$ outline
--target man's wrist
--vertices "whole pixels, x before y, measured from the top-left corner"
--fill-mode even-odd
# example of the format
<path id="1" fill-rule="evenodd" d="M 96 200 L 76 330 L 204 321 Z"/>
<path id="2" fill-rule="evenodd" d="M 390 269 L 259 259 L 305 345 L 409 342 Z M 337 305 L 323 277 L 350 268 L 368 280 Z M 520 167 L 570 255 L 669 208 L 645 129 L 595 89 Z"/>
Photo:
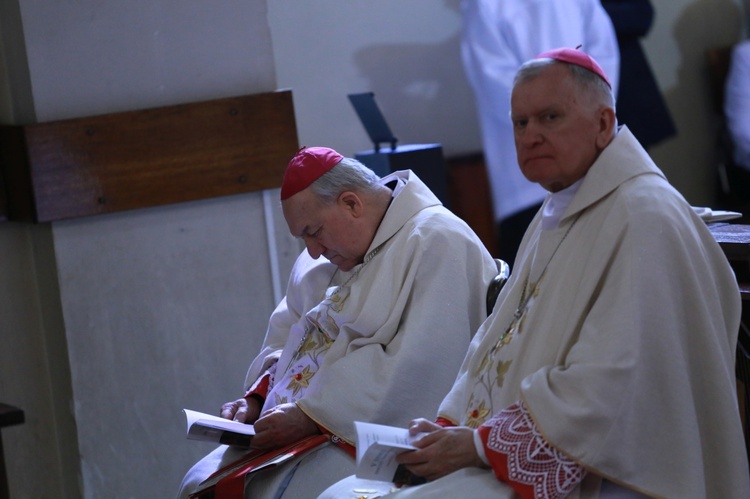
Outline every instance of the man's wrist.
<path id="1" fill-rule="evenodd" d="M 249 404 L 250 400 L 255 400 L 258 404 L 259 408 L 262 408 L 265 402 L 265 398 L 260 395 L 257 393 L 249 393 L 244 397 L 248 402 Z"/>

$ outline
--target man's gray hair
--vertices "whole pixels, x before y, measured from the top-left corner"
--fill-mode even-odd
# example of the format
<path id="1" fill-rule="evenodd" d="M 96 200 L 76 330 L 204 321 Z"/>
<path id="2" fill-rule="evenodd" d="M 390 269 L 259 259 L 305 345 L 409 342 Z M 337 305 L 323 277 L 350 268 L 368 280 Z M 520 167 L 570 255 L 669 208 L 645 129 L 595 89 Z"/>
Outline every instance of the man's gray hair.
<path id="1" fill-rule="evenodd" d="M 381 179 L 372 170 L 364 165 L 356 159 L 344 157 L 341 161 L 311 184 L 311 190 L 325 202 L 332 202 L 343 192 L 347 191 L 364 192 L 375 190 L 377 182 Z"/>
<path id="2" fill-rule="evenodd" d="M 534 78 L 540 74 L 543 69 L 552 64 L 563 64 L 567 66 L 575 82 L 579 88 L 585 92 L 595 97 L 597 103 L 609 107 L 615 110 L 615 98 L 611 88 L 602 78 L 593 72 L 576 65 L 548 58 L 542 58 L 540 59 L 533 59 L 524 63 L 519 69 L 514 79 L 513 83 L 514 87 L 518 84 Z"/>

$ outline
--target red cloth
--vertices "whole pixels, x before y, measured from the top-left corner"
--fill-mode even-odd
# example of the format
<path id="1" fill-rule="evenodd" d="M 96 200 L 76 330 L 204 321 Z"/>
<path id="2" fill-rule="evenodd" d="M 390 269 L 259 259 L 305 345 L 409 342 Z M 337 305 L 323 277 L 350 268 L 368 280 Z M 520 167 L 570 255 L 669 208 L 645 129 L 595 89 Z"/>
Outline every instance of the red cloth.
<path id="1" fill-rule="evenodd" d="M 456 426 L 456 425 L 447 419 L 440 417 L 438 417 L 435 422 L 437 424 L 442 427 L 451 427 Z"/>
<path id="2" fill-rule="evenodd" d="M 514 490 L 524 498 L 544 497 L 549 498 L 562 498 L 567 496 L 585 476 L 586 470 L 546 441 L 538 429 L 523 403 L 519 402 L 503 410 L 481 426 L 478 431 L 484 445 L 487 458 L 498 479 L 509 484 Z"/>
<path id="3" fill-rule="evenodd" d="M 270 384 L 271 374 L 267 371 L 251 386 L 245 394 L 244 397 L 245 399 L 254 395 L 260 396 L 264 401 L 267 396 Z"/>
<path id="4" fill-rule="evenodd" d="M 354 459 L 356 459 L 356 447 L 348 443 L 344 440 L 331 432 L 326 428 L 320 425 L 318 425 L 319 430 L 325 435 L 329 437 L 331 442 L 332 443 L 339 446 L 343 450 Z"/>
<path id="5" fill-rule="evenodd" d="M 216 499 L 232 499 L 244 497 L 245 479 L 247 474 L 263 469 L 281 464 L 289 459 L 295 458 L 326 444 L 330 439 L 325 435 L 315 435 L 304 438 L 285 447 L 268 451 L 262 450 L 253 451 L 216 472 L 203 482 L 202 489 L 190 496 L 193 499 L 211 498 Z"/>

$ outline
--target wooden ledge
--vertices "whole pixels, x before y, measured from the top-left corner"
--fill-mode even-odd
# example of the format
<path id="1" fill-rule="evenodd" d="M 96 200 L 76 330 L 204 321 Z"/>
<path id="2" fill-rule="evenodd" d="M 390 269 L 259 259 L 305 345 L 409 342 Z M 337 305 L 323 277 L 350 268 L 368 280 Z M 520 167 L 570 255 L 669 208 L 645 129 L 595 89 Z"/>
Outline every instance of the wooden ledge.
<path id="1" fill-rule="evenodd" d="M 723 223 L 709 224 L 709 228 L 724 252 L 735 273 L 740 291 L 741 297 L 743 301 L 750 301 L 750 225 L 743 224 Z"/>
<path id="2" fill-rule="evenodd" d="M 299 147 L 291 91 L 287 90 L 201 102 L 22 126 L 5 126 L 0 128 L 0 159 L 3 169 L 8 220 L 46 222 L 250 192 L 280 186 L 285 166 Z"/>

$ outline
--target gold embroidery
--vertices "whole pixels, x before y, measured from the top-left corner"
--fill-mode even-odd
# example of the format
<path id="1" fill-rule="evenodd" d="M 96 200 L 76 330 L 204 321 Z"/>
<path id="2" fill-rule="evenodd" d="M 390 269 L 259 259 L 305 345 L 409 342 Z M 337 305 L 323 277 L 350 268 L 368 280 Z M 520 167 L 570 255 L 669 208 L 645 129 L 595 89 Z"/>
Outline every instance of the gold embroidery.
<path id="1" fill-rule="evenodd" d="M 283 404 L 288 403 L 288 400 L 286 396 L 283 396 L 283 397 L 278 394 L 276 394 L 275 397 L 275 405 L 277 406 Z"/>
<path id="2" fill-rule="evenodd" d="M 476 375 L 479 376 L 485 369 L 489 361 L 490 355 L 490 351 L 488 350 L 483 357 L 481 362 L 478 368 L 477 367 Z"/>
<path id="3" fill-rule="evenodd" d="M 485 403 L 483 400 L 478 407 L 468 412 L 467 417 L 466 426 L 473 428 L 477 428 L 483 424 L 487 418 L 490 413 L 490 409 L 485 407 Z"/>
<path id="4" fill-rule="evenodd" d="M 332 296 L 328 297 L 329 305 L 331 309 L 335 312 L 340 313 L 343 309 L 344 302 L 346 301 L 346 297 L 343 298 L 337 294 Z"/>
<path id="5" fill-rule="evenodd" d="M 532 299 L 537 297 L 539 293 L 539 288 L 537 284 L 533 283 L 530 285 L 526 282 L 523 289 L 521 299 L 517 308 L 514 312 L 513 318 L 505 330 L 496 343 L 489 352 L 488 356 L 492 357 L 500 349 L 504 346 L 510 343 L 514 336 L 522 334 L 527 310 L 531 307 Z M 527 296 L 527 287 L 529 288 Z"/>
<path id="6" fill-rule="evenodd" d="M 302 356 L 307 353 L 314 350 L 318 347 L 318 343 L 315 339 L 316 335 L 308 334 L 305 338 L 299 350 L 299 356 Z M 321 331 L 318 325 L 318 327 L 318 331 L 322 333 L 322 329 Z"/>
<path id="7" fill-rule="evenodd" d="M 583 212 L 580 212 L 573 220 L 552 252 L 535 283 L 529 283 L 530 273 L 525 279 L 518 304 L 508 325 L 494 345 L 485 352 L 480 363 L 474 372 L 475 381 L 473 390 L 467 405 L 467 425 L 481 425 L 487 415 L 481 415 L 481 410 L 494 413 L 492 399 L 493 386 L 502 387 L 513 360 L 502 360 L 496 359 L 496 353 L 511 342 L 514 337 L 523 334 L 527 311 L 531 308 L 535 298 L 539 296 L 541 284 L 549 266 L 555 255 L 579 219 Z M 485 398 L 476 409 L 470 409 L 475 406 L 477 398 Z M 485 409 L 485 402 L 490 406 Z"/>
<path id="8" fill-rule="evenodd" d="M 293 390 L 293 396 L 296 396 L 299 391 L 303 388 L 307 388 L 309 385 L 309 381 L 315 373 L 310 371 L 310 366 L 306 366 L 302 371 L 292 375 L 290 378 L 290 382 L 286 389 L 289 390 L 289 389 Z"/>
<path id="9" fill-rule="evenodd" d="M 341 314 L 351 292 L 350 284 L 355 281 L 360 273 L 378 253 L 385 243 L 368 253 L 361 265 L 351 273 L 343 284 L 338 286 L 332 286 L 338 272 L 338 268 L 332 273 L 322 301 L 315 307 L 305 314 L 306 320 L 302 334 L 297 347 L 284 370 L 277 371 L 280 378 L 277 390 L 285 394 L 284 398 L 294 402 L 303 396 L 320 367 L 327 352 L 335 341 L 339 333 L 339 326 L 337 322 L 340 318 L 336 314 Z M 347 321 L 347 316 L 342 318 Z"/>
<path id="10" fill-rule="evenodd" d="M 504 382 L 504 378 L 508 371 L 513 360 L 509 360 L 507 361 L 500 361 L 497 363 L 496 370 L 497 377 L 496 378 L 495 383 L 498 387 L 502 387 Z"/>

